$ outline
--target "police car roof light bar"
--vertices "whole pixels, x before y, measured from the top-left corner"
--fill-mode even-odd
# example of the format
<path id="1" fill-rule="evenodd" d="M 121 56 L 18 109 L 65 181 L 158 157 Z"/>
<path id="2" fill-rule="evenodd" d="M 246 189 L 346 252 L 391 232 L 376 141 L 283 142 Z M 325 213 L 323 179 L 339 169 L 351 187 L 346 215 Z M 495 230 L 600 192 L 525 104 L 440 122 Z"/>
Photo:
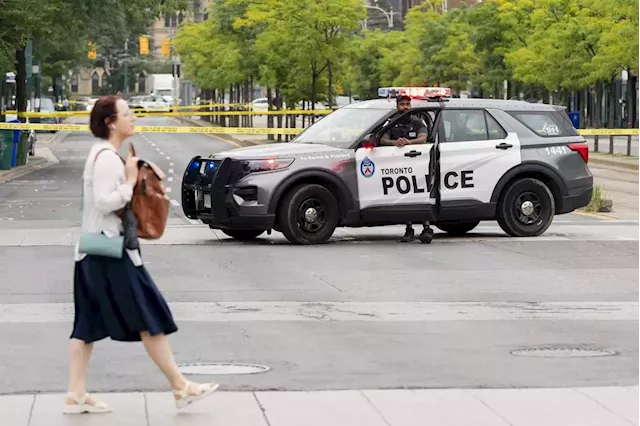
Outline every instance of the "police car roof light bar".
<path id="1" fill-rule="evenodd" d="M 440 100 L 452 97 L 451 96 L 451 89 L 442 87 L 385 87 L 377 89 L 379 97 L 396 98 L 400 96 L 408 96 L 414 99 L 431 100 Z"/>

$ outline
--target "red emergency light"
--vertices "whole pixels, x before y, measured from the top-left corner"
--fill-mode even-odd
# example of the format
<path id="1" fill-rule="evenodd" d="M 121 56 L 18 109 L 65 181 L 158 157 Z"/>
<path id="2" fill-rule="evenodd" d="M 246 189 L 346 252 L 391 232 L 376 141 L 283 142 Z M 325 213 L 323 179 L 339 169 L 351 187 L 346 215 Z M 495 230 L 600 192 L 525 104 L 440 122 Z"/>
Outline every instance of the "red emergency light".
<path id="1" fill-rule="evenodd" d="M 381 97 L 396 98 L 400 96 L 408 96 L 414 99 L 426 99 L 451 98 L 451 89 L 442 87 L 386 87 L 378 89 L 378 95 Z"/>

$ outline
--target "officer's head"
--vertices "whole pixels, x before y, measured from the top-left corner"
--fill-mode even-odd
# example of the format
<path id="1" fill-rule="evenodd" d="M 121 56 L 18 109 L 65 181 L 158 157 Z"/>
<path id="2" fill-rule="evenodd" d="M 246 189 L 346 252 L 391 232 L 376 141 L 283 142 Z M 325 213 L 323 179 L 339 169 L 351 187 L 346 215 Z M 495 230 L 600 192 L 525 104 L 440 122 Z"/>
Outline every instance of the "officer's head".
<path id="1" fill-rule="evenodd" d="M 396 103 L 397 101 L 397 110 L 401 112 L 407 111 L 407 110 L 411 109 L 411 100 L 410 96 L 402 95 L 397 98 Z"/>

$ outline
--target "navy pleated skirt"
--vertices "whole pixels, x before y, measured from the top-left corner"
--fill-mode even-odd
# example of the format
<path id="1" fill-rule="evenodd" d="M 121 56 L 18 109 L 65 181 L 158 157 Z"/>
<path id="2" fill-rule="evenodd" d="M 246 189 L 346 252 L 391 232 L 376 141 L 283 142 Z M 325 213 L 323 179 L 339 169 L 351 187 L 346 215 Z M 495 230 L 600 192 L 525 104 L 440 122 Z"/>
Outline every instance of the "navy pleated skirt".
<path id="1" fill-rule="evenodd" d="M 119 259 L 97 256 L 86 256 L 81 262 L 75 262 L 74 287 L 74 298 L 75 314 L 73 330 L 71 337 L 90 343 L 109 337 L 113 340 L 126 342 L 141 341 L 140 331 L 148 331 L 151 335 L 175 333 L 178 329 L 167 304 L 144 266 L 136 267 L 126 253 Z"/>

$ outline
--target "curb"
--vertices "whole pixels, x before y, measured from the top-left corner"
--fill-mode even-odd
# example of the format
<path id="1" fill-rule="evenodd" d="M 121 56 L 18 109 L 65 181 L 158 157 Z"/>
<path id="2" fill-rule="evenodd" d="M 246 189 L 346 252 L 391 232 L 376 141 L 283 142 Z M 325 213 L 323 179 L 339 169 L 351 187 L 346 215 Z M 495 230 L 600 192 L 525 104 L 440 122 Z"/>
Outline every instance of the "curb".
<path id="1" fill-rule="evenodd" d="M 16 179 L 22 177 L 35 171 L 46 168 L 57 163 L 48 161 L 43 157 L 34 157 L 30 160 L 28 160 L 27 164 L 23 166 L 19 166 L 13 169 L 9 170 L 5 172 L 0 172 L 0 183 L 5 183 Z"/>
<path id="2" fill-rule="evenodd" d="M 223 134 L 206 134 L 206 136 L 222 140 L 235 146 L 239 148 L 261 145 L 268 143 L 257 143 L 249 141 L 234 138 L 231 136 Z M 200 127 L 211 127 L 206 124 L 186 118 L 182 117 L 172 117 L 179 122 L 193 126 Z"/>
<path id="3" fill-rule="evenodd" d="M 633 170 L 639 170 L 639 165 L 626 162 L 621 162 L 613 160 L 600 158 L 598 157 L 593 157 L 590 152 L 589 163 L 593 163 L 593 164 L 609 166 L 623 168 Z"/>
<path id="4" fill-rule="evenodd" d="M 0 172 L 0 183 L 5 183 L 31 173 L 37 170 L 43 169 L 56 164 L 60 163 L 60 160 L 55 156 L 50 148 L 42 147 L 35 147 L 36 155 L 27 160 L 26 165 L 16 167 L 12 169 Z"/>

